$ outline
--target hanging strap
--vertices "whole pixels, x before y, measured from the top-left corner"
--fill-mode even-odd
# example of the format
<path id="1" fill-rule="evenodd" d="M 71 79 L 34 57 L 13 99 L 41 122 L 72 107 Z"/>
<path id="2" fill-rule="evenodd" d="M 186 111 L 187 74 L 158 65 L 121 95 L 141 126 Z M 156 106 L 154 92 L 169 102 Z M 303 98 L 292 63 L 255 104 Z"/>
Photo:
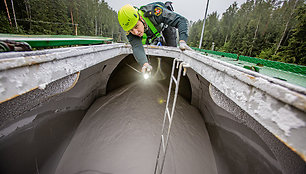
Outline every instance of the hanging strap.
<path id="1" fill-rule="evenodd" d="M 145 45 L 146 44 L 147 36 L 145 32 L 142 37 L 142 44 Z"/>
<path id="2" fill-rule="evenodd" d="M 148 17 L 144 17 L 144 12 L 140 10 L 138 12 L 142 17 L 145 21 L 148 26 L 151 30 L 153 32 L 154 36 L 153 38 L 149 40 L 149 44 L 150 43 L 156 38 L 161 36 L 160 32 L 159 32 L 149 19 Z M 143 36 L 142 43 L 145 44 L 146 44 L 147 35 L 145 35 L 146 39 L 145 37 L 145 41 L 144 43 L 144 38 Z"/>

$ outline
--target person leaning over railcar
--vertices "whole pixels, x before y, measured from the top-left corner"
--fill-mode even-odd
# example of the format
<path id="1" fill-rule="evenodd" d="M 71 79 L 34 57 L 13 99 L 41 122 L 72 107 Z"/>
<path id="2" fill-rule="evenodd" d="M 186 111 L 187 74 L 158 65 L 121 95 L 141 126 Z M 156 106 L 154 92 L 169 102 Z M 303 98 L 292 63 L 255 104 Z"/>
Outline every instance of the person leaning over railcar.
<path id="1" fill-rule="evenodd" d="M 174 12 L 170 2 L 166 2 L 166 4 L 159 2 L 155 2 L 147 5 L 143 6 L 138 9 L 128 4 L 122 7 L 118 12 L 118 20 L 123 30 L 127 32 L 127 37 L 131 45 L 133 50 L 133 54 L 135 58 L 138 63 L 142 68 L 143 73 L 152 71 L 152 67 L 149 63 L 146 55 L 144 49 L 143 44 L 155 44 L 159 42 L 166 46 L 172 46 L 177 47 L 176 38 L 176 28 L 178 29 L 179 35 L 179 48 L 182 50 L 192 50 L 186 43 L 188 36 L 188 23 L 187 19 L 180 15 Z"/>

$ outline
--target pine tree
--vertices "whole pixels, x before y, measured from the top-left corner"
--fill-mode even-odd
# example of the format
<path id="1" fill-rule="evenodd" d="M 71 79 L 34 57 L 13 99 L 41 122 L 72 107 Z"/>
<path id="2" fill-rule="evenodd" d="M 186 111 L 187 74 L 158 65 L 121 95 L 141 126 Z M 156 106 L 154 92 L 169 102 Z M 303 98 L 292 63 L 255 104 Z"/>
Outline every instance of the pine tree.
<path id="1" fill-rule="evenodd" d="M 274 57 L 284 62 L 293 63 L 302 65 L 306 65 L 306 51 L 305 53 L 306 47 L 306 6 L 304 3 L 304 5 L 300 7 L 295 11 L 296 13 L 296 19 L 298 23 L 294 29 L 292 30 L 293 32 L 292 36 L 289 42 L 288 46 L 283 47 L 283 51 L 280 52 L 275 56 Z"/>

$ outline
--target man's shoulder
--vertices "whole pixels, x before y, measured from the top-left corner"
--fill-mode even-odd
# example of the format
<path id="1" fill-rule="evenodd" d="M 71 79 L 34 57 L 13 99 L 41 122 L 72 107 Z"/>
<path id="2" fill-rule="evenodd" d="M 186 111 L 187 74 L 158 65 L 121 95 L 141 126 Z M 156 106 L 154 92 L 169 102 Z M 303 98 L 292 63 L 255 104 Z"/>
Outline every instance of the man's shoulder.
<path id="1" fill-rule="evenodd" d="M 148 17 L 151 16 L 155 15 L 156 16 L 160 16 L 165 8 L 166 8 L 165 4 L 161 2 L 153 2 L 155 3 L 151 3 L 140 7 L 140 10 L 144 12 Z"/>
<path id="2" fill-rule="evenodd" d="M 154 3 L 150 3 L 146 5 L 145 5 L 141 7 L 150 6 L 159 6 L 165 8 L 166 8 L 166 7 L 165 3 L 161 2 L 152 2 Z"/>

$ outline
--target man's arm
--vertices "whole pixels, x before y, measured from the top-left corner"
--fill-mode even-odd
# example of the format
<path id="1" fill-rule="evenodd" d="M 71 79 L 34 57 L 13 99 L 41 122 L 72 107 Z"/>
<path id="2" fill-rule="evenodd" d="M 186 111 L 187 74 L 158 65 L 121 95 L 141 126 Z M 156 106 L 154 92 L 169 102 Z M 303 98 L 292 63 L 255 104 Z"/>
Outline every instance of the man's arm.
<path id="1" fill-rule="evenodd" d="M 135 36 L 130 33 L 130 34 L 127 35 L 127 37 L 129 41 L 132 46 L 133 52 L 133 54 L 136 60 L 141 67 L 146 63 L 148 63 L 147 56 L 146 56 L 142 42 L 142 38 L 137 36 Z"/>

